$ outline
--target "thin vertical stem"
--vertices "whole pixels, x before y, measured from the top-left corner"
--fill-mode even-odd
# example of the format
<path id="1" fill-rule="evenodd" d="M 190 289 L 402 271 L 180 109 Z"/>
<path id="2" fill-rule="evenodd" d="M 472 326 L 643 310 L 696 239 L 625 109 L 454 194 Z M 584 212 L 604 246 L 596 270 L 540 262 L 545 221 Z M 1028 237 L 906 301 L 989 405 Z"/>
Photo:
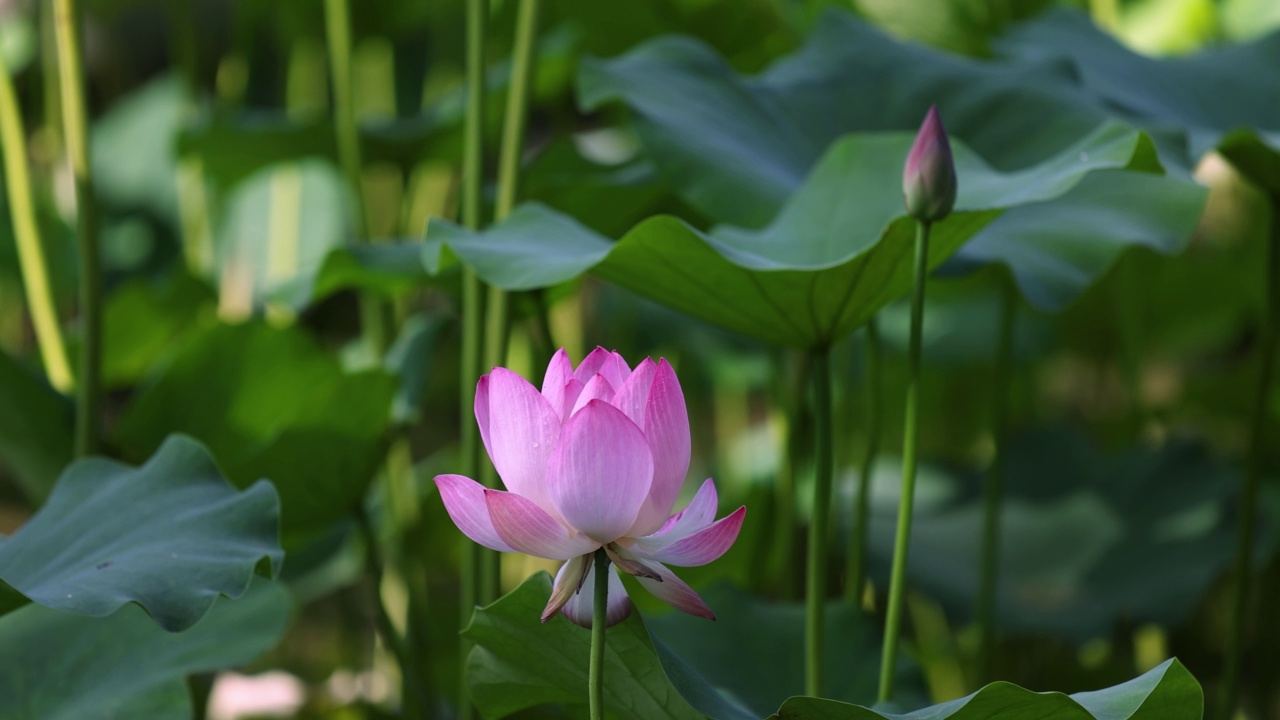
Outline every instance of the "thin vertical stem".
<path id="1" fill-rule="evenodd" d="M 349 0 L 325 0 L 325 18 L 332 88 L 333 111 L 339 164 L 350 189 L 354 194 L 358 233 L 361 239 L 368 239 L 368 220 L 362 192 L 361 173 L 362 162 L 356 120 L 351 55 L 352 36 L 351 32 Z"/>
<path id="2" fill-rule="evenodd" d="M 463 223 L 469 228 L 478 229 L 482 221 L 481 217 L 483 176 L 483 142 L 485 83 L 484 72 L 485 42 L 488 8 L 488 0 L 467 0 L 466 88 L 467 94 L 464 133 L 463 177 L 461 199 Z"/>
<path id="3" fill-rule="evenodd" d="M 1260 337 L 1260 364 L 1258 386 L 1252 411 L 1250 444 L 1246 460 L 1239 514 L 1239 528 L 1234 568 L 1235 583 L 1231 600 L 1231 621 L 1226 642 L 1223 676 L 1219 697 L 1217 717 L 1226 720 L 1232 716 L 1236 707 L 1240 681 L 1240 669 L 1245 648 L 1245 634 L 1247 626 L 1253 549 L 1262 463 L 1267 443 L 1268 404 L 1271 397 L 1278 342 L 1280 338 L 1280 257 L 1280 198 L 1273 197 L 1266 281 L 1266 303 Z"/>
<path id="4" fill-rule="evenodd" d="M 913 511 L 917 461 L 917 442 L 922 334 L 926 280 L 928 273 L 928 242 L 930 223 L 918 220 L 915 241 L 915 264 L 910 327 L 908 378 L 906 397 L 903 448 L 903 475 L 889 593 L 878 697 L 878 701 L 886 702 L 892 699 L 896 662 L 896 654 L 905 594 L 905 577 Z"/>
<path id="5" fill-rule="evenodd" d="M 97 207 L 92 183 L 78 15 L 74 0 L 54 0 L 55 28 L 65 141 L 75 180 L 79 258 L 79 292 L 82 342 L 76 397 L 76 455 L 82 456 L 94 453 L 98 442 L 101 389 L 102 322 L 100 253 L 97 233 Z"/>
<path id="6" fill-rule="evenodd" d="M 829 348 L 823 347 L 812 352 L 812 373 L 814 398 L 815 452 L 815 480 L 813 504 L 809 530 L 806 574 L 806 693 L 811 696 L 820 696 L 824 682 L 823 651 L 830 515 L 833 475 L 830 358 Z"/>
<path id="7" fill-rule="evenodd" d="M 846 598 L 856 605 L 859 603 L 866 579 L 866 547 L 870 492 L 880 443 L 882 409 L 880 387 L 882 383 L 881 364 L 881 351 L 877 320 L 872 316 L 866 327 L 865 347 L 866 365 L 864 389 L 867 405 L 867 441 L 860 471 L 851 530 L 851 543 L 849 553 L 848 584 L 846 588 Z"/>
<path id="8" fill-rule="evenodd" d="M 349 0 L 325 0 L 325 18 L 330 69 L 333 91 L 332 97 L 336 140 L 340 166 L 352 195 L 357 238 L 365 243 L 371 239 L 370 220 L 362 182 L 362 161 L 358 125 L 356 120 L 351 53 L 352 39 Z M 367 293 L 360 298 L 362 332 L 366 345 L 373 356 L 381 358 L 391 340 L 392 330 L 387 306 L 380 299 Z"/>
<path id="9" fill-rule="evenodd" d="M 530 83 L 536 59 L 536 41 L 539 0 L 521 0 L 518 10 L 512 61 L 512 72 L 505 110 L 502 138 L 499 156 L 498 189 L 494 215 L 495 222 L 500 222 L 510 214 L 517 196 L 527 120 Z M 485 351 L 485 367 L 497 367 L 506 363 L 511 324 L 510 315 L 510 299 L 505 290 L 495 284 L 487 288 L 484 347 Z M 481 586 L 482 601 L 494 600 L 500 594 L 499 555 L 491 554 Z M 482 483 L 491 487 L 497 485 L 498 479 L 491 464 L 483 462 Z"/>
<path id="10" fill-rule="evenodd" d="M 72 389 L 74 381 L 60 325 L 44 247 L 41 239 L 32 196 L 26 149 L 26 135 L 14 87 L 6 63 L 0 54 L 0 142 L 3 146 L 6 184 L 23 283 L 37 342 L 47 377 L 54 388 L 64 393 Z"/>
<path id="11" fill-rule="evenodd" d="M 594 559 L 594 589 L 589 672 L 589 708 L 591 720 L 605 720 L 603 687 L 607 610 L 607 597 L 609 582 L 609 560 L 604 549 L 597 549 Z"/>
<path id="12" fill-rule="evenodd" d="M 535 319 L 537 327 L 534 334 L 535 338 L 536 354 L 539 360 L 535 365 L 542 366 L 548 365 L 557 349 L 550 320 L 549 308 L 544 288 L 531 290 L 530 295 L 535 305 Z"/>
<path id="13" fill-rule="evenodd" d="M 803 465 L 800 449 L 806 410 L 805 399 L 812 369 L 809 354 L 783 351 L 778 361 L 782 368 L 779 393 L 782 397 L 783 412 L 786 426 L 784 456 L 775 484 L 776 513 L 775 546 L 779 565 L 769 574 L 779 579 L 781 599 L 794 600 L 798 579 L 798 568 L 794 561 L 796 544 L 796 482 L 801 473 Z"/>
<path id="14" fill-rule="evenodd" d="M 40 36 L 39 41 L 42 83 L 41 91 L 42 97 L 43 115 L 41 122 L 49 143 L 51 153 L 56 156 L 62 150 L 61 131 L 62 124 L 60 78 L 57 70 L 58 54 L 55 12 L 51 3 L 37 4 L 40 24 Z"/>
<path id="15" fill-rule="evenodd" d="M 404 640 L 396 630 L 382 597 L 381 589 L 384 573 L 378 539 L 371 519 L 367 511 L 362 508 L 356 513 L 366 555 L 366 568 L 371 586 L 378 633 L 382 638 L 384 644 L 394 655 L 400 668 L 405 691 L 402 697 L 407 706 L 403 710 L 405 717 L 418 717 L 430 706 L 418 683 L 419 673 L 415 671 L 416 665 L 405 644 Z"/>
<path id="16" fill-rule="evenodd" d="M 485 90 L 484 67 L 486 25 L 488 10 L 488 0 L 466 0 L 466 84 L 467 90 L 461 196 L 461 218 L 467 227 L 477 230 L 481 223 L 481 197 L 483 182 L 483 115 Z M 461 389 L 460 473 L 473 478 L 480 465 L 478 429 L 473 416 L 474 394 L 480 371 L 483 312 L 481 282 L 471 268 L 464 266 L 462 280 L 462 344 L 460 361 Z M 480 565 L 483 551 L 472 543 L 463 543 L 461 602 L 462 624 L 468 623 L 479 596 Z M 467 699 L 466 681 L 463 677 L 458 716 L 464 720 L 472 716 L 472 708 Z M 469 645 L 462 642 L 460 661 L 464 667 Z"/>
<path id="17" fill-rule="evenodd" d="M 536 43 L 540 0 L 521 0 L 518 10 L 513 50 L 511 79 L 506 104 L 498 170 L 498 187 L 495 211 L 495 221 L 501 221 L 509 215 L 517 197 L 527 121 L 531 82 L 536 62 Z"/>
<path id="18" fill-rule="evenodd" d="M 980 684 L 986 682 L 992 677 L 992 659 L 995 640 L 995 617 L 999 562 L 1005 445 L 1007 429 L 1007 411 L 1009 402 L 1017 305 L 1017 291 L 1011 280 L 1002 277 L 1000 328 L 992 391 L 991 428 L 994 440 L 994 456 L 984 484 L 984 513 L 982 543 L 982 561 L 977 610 L 979 641 L 977 671 Z"/>
<path id="19" fill-rule="evenodd" d="M 178 67 L 193 100 L 198 92 L 199 82 L 199 38 L 193 3 L 178 2 L 170 5 L 168 16 L 170 23 L 169 43 L 170 59 Z"/>

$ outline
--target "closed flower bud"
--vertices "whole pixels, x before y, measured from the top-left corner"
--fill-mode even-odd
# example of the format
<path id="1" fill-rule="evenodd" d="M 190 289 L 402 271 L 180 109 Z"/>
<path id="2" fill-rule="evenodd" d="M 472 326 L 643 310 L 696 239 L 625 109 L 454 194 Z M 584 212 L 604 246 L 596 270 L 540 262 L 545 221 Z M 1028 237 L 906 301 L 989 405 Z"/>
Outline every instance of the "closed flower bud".
<path id="1" fill-rule="evenodd" d="M 907 157 L 904 169 L 903 186 L 905 204 L 908 215 L 922 222 L 933 222 L 943 219 L 951 212 L 956 196 L 956 174 L 948 137 L 935 107 L 931 106 Z"/>

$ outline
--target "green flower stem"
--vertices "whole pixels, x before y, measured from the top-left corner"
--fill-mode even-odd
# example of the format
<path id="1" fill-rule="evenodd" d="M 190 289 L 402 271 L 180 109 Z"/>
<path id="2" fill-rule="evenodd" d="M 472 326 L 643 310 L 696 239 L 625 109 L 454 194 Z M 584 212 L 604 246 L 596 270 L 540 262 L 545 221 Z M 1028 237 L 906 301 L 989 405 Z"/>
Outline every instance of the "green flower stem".
<path id="1" fill-rule="evenodd" d="M 590 653 L 589 678 L 589 708 L 591 720 L 601 720 L 605 718 L 603 684 L 607 611 L 609 560 L 604 549 L 597 549 L 594 559 L 594 590 Z"/>
<path id="2" fill-rule="evenodd" d="M 0 142 L 3 146 L 5 176 L 13 226 L 27 303 L 46 374 L 52 386 L 62 392 L 69 392 L 75 384 L 58 317 L 44 247 L 41 239 L 32 196 L 26 149 L 26 135 L 14 87 L 4 58 L 0 54 Z"/>
<path id="3" fill-rule="evenodd" d="M 815 481 L 812 511 L 809 528 L 806 575 L 806 695 L 821 696 L 824 681 L 823 654 L 830 514 L 833 477 L 831 391 L 829 349 L 824 347 L 813 352 L 811 368 L 814 394 L 815 458 Z"/>
<path id="4" fill-rule="evenodd" d="M 352 39 L 349 0 L 325 0 L 325 18 L 330 69 L 333 92 L 333 107 L 336 141 L 340 167 L 351 192 L 356 216 L 355 226 L 358 239 L 367 243 L 371 237 L 369 215 L 362 184 L 362 161 L 358 126 L 356 121 L 351 54 Z M 388 306 L 372 294 L 361 296 L 361 325 L 366 345 L 374 357 L 381 357 L 390 343 L 393 330 Z"/>
<path id="5" fill-rule="evenodd" d="M 859 476 L 851 533 L 851 543 L 849 552 L 846 594 L 847 599 L 856 606 L 860 601 L 866 578 L 866 546 L 870 493 L 876 460 L 879 450 L 882 411 L 880 387 L 882 382 L 881 363 L 881 351 L 877 321 L 873 316 L 866 326 L 866 366 L 864 390 L 866 397 L 867 442 Z"/>
<path id="6" fill-rule="evenodd" d="M 467 90 L 461 196 L 461 219 L 468 228 L 479 229 L 481 222 L 483 175 L 483 143 L 485 83 L 484 73 L 485 41 L 488 7 L 488 0 L 466 0 L 466 86 Z M 479 279 L 471 268 L 464 266 L 462 273 L 462 342 L 460 362 L 460 454 L 460 474 L 476 478 L 480 465 L 478 429 L 473 415 L 475 388 L 480 374 L 481 346 L 483 328 L 482 287 Z M 469 622 L 480 593 L 481 563 L 485 550 L 469 542 L 463 544 L 461 595 L 461 622 L 464 626 Z M 464 673 L 461 682 L 458 716 L 463 720 L 472 716 Z M 460 645 L 460 667 L 465 667 L 470 645 L 464 641 Z"/>
<path id="7" fill-rule="evenodd" d="M 769 583 L 776 583 L 782 600 L 796 600 L 796 589 L 799 585 L 798 568 L 795 562 L 796 534 L 796 483 L 804 468 L 800 450 L 806 417 L 805 392 L 812 371 L 808 354 L 782 350 L 777 357 L 779 382 L 776 392 L 781 399 L 786 429 L 783 462 L 777 473 L 774 496 L 776 505 L 774 539 L 771 544 L 775 549 L 776 564 L 769 572 L 761 573 L 764 578 L 775 578 Z"/>
<path id="8" fill-rule="evenodd" d="M 1011 280 L 1002 278 L 1002 293 L 999 340 L 993 381 L 991 426 L 995 449 L 984 487 L 984 512 L 982 542 L 982 564 L 977 611 L 979 630 L 979 642 L 977 667 L 979 682 L 984 683 L 991 679 L 993 650 L 995 639 L 995 617 L 998 577 L 1001 525 L 1001 505 L 1003 490 L 1005 437 L 1007 429 L 1007 412 L 1010 394 L 1014 336 L 1017 307 L 1017 291 Z"/>
<path id="9" fill-rule="evenodd" d="M 928 242 L 930 227 L 929 222 L 918 222 L 915 240 L 915 266 L 910 329 L 908 379 L 906 398 L 903 449 L 903 475 L 890 584 L 878 696 L 878 701 L 886 702 L 892 699 L 897 646 L 905 596 L 905 578 L 913 509 L 917 462 L 917 441 L 919 402 L 919 381 L 921 362 L 921 342 L 926 282 L 928 273 Z"/>
<path id="10" fill-rule="evenodd" d="M 1269 440 L 1266 430 L 1268 421 L 1268 405 L 1271 398 L 1280 329 L 1277 325 L 1280 321 L 1280 198 L 1273 198 L 1266 282 L 1266 305 L 1260 337 L 1260 373 L 1252 411 L 1250 443 L 1244 473 L 1234 571 L 1235 582 L 1231 599 L 1231 621 L 1225 647 L 1225 658 L 1217 717 L 1225 720 L 1234 716 L 1239 691 L 1241 662 L 1245 647 L 1245 634 L 1248 623 L 1249 596 L 1253 562 L 1252 557 L 1262 464 Z"/>
<path id="11" fill-rule="evenodd" d="M 101 266 L 97 226 L 97 210 L 90 163 L 78 13 L 74 0 L 54 0 L 55 30 L 61 95 L 64 138 L 75 180 L 79 258 L 79 288 L 81 336 L 81 351 L 76 388 L 76 421 L 75 444 L 77 458 L 96 451 L 99 432 L 99 411 L 101 399 L 102 310 L 101 297 Z"/>
<path id="12" fill-rule="evenodd" d="M 518 9 L 513 50 L 511 80 L 506 102 L 498 169 L 498 187 L 495 211 L 495 220 L 500 221 L 506 218 L 513 208 L 518 193 L 521 161 L 523 152 L 531 84 L 536 62 L 536 46 L 540 0 L 521 0 Z"/>
<path id="13" fill-rule="evenodd" d="M 381 589 L 384 572 L 378 538 L 368 512 L 362 508 L 357 514 L 366 556 L 366 571 L 369 577 L 375 609 L 377 629 L 385 647 L 391 651 L 401 669 L 404 688 L 403 699 L 404 704 L 403 713 L 406 717 L 418 717 L 430 706 L 417 681 L 420 673 L 416 671 L 416 664 L 403 639 L 397 631 L 383 600 Z"/>

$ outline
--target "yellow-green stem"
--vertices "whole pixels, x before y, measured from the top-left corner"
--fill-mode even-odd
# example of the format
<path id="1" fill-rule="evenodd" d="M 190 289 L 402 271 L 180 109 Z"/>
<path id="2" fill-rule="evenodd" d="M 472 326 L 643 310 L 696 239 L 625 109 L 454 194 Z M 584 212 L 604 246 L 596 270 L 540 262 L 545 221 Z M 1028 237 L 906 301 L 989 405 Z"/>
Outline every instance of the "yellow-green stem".
<path id="1" fill-rule="evenodd" d="M 25 294 L 46 375 L 54 388 L 62 392 L 69 392 L 75 384 L 58 316 L 44 246 L 41 239 L 32 196 L 26 149 L 26 135 L 14 87 L 4 59 L 0 54 L 0 142 L 3 146 L 6 183 L 12 222 Z"/>
<path id="2" fill-rule="evenodd" d="M 483 115 L 485 91 L 484 65 L 486 28 L 488 12 L 488 0 L 466 0 L 466 84 L 467 90 L 461 196 L 461 219 L 468 228 L 478 229 L 481 223 L 483 176 Z M 481 283 L 472 269 L 464 266 L 462 280 L 462 344 L 460 361 L 461 389 L 461 454 L 460 473 L 475 478 L 480 465 L 478 429 L 473 414 L 475 388 L 480 372 L 483 313 Z M 463 626 L 469 621 L 480 592 L 481 558 L 486 551 L 470 543 L 463 543 L 461 606 Z M 466 681 L 463 677 L 458 716 L 464 720 L 472 716 L 472 709 L 467 699 Z M 460 661 L 464 667 L 470 646 L 462 642 Z"/>
<path id="3" fill-rule="evenodd" d="M 1239 691 L 1241 666 L 1246 647 L 1245 634 L 1248 626 L 1250 585 L 1253 568 L 1252 556 L 1262 463 L 1270 439 L 1267 433 L 1269 402 L 1272 396 L 1277 347 L 1280 342 L 1280 220 L 1280 197 L 1273 197 L 1266 279 L 1266 303 L 1260 336 L 1260 364 L 1258 385 L 1252 410 L 1250 443 L 1245 464 L 1234 569 L 1233 573 L 1235 581 L 1231 599 L 1231 619 L 1226 643 L 1223 677 L 1218 699 L 1217 718 L 1228 720 L 1234 715 Z"/>
<path id="4" fill-rule="evenodd" d="M 815 444 L 813 505 L 809 528 L 806 571 L 806 694 L 820 697 L 824 682 L 824 650 L 825 606 L 827 591 L 830 509 L 833 479 L 832 426 L 829 348 L 823 347 L 813 351 L 811 368 L 813 383 Z"/>
<path id="5" fill-rule="evenodd" d="M 101 397 L 101 361 L 102 323 L 100 255 L 97 232 L 97 212 L 90 161 L 78 13 L 74 0 L 54 0 L 55 28 L 61 95 L 64 139 L 75 181 L 79 259 L 79 284 L 81 348 L 76 387 L 76 455 L 80 457 L 96 452 L 99 430 L 99 412 Z"/>
<path id="6" fill-rule="evenodd" d="M 607 611 L 609 560 L 604 549 L 597 549 L 594 559 L 594 590 L 590 653 L 589 678 L 589 708 L 591 720 L 601 720 L 605 719 L 603 684 Z"/>
<path id="7" fill-rule="evenodd" d="M 977 669 L 979 685 L 992 680 L 1000 542 L 1001 510 L 1004 469 L 1004 455 L 1007 426 L 1006 418 L 1010 392 L 1017 304 L 1017 291 L 1012 281 L 1002 277 L 1000 329 L 992 389 L 992 406 L 991 429 L 994 441 L 994 454 L 984 487 L 984 513 L 982 543 L 982 561 L 977 610 L 979 641 Z"/>
<path id="8" fill-rule="evenodd" d="M 881 662 L 878 701 L 885 702 L 892 700 L 897 648 L 905 596 L 906 570 L 912 518 L 917 464 L 917 443 L 919 400 L 919 384 L 925 291 L 928 272 L 928 242 L 930 223 L 919 221 L 915 238 L 915 259 L 914 284 L 911 304 L 908 376 L 906 397 L 903 448 L 903 474 L 891 575 L 883 649 Z"/>
<path id="9" fill-rule="evenodd" d="M 872 316 L 866 327 L 865 346 L 866 363 L 864 389 L 866 400 L 867 423 L 866 427 L 867 441 L 859 476 L 852 522 L 847 577 L 846 598 L 856 606 L 860 601 L 866 578 L 866 546 L 870 493 L 879 446 L 881 430 L 881 352 L 877 320 Z"/>
<path id="10" fill-rule="evenodd" d="M 363 190 L 361 149 L 355 107 L 351 54 L 352 39 L 349 0 L 325 0 L 325 14 L 328 50 L 333 92 L 332 98 L 336 140 L 340 166 L 352 195 L 357 239 L 366 242 L 370 240 L 369 214 Z M 362 330 L 366 345 L 373 357 L 380 358 L 390 343 L 392 332 L 388 306 L 378 298 L 369 293 L 360 298 Z"/>
<path id="11" fill-rule="evenodd" d="M 528 108 L 530 82 L 536 61 L 536 40 L 539 0 L 521 0 L 518 10 L 513 51 L 511 80 L 506 103 L 498 170 L 498 189 L 494 215 L 495 222 L 502 222 L 510 213 L 517 198 Z M 505 365 L 510 331 L 510 299 L 505 291 L 497 285 L 490 285 L 487 294 L 484 341 L 485 361 L 482 369 Z M 486 565 L 485 576 L 481 582 L 482 603 L 494 599 L 500 594 L 499 559 L 495 554 Z M 482 483 L 495 488 L 499 481 L 491 464 L 483 463 Z"/>

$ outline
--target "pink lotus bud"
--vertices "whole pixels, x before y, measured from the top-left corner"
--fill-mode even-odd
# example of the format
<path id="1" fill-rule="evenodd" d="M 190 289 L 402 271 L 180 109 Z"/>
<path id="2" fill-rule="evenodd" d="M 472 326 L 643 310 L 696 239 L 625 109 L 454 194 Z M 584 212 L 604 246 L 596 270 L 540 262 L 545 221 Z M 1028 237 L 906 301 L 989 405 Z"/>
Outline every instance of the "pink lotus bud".
<path id="1" fill-rule="evenodd" d="M 956 174 L 948 137 L 935 106 L 931 106 L 907 157 L 904 169 L 903 184 L 905 204 L 908 214 L 922 222 L 933 222 L 943 219 L 951 212 L 956 196 Z"/>

